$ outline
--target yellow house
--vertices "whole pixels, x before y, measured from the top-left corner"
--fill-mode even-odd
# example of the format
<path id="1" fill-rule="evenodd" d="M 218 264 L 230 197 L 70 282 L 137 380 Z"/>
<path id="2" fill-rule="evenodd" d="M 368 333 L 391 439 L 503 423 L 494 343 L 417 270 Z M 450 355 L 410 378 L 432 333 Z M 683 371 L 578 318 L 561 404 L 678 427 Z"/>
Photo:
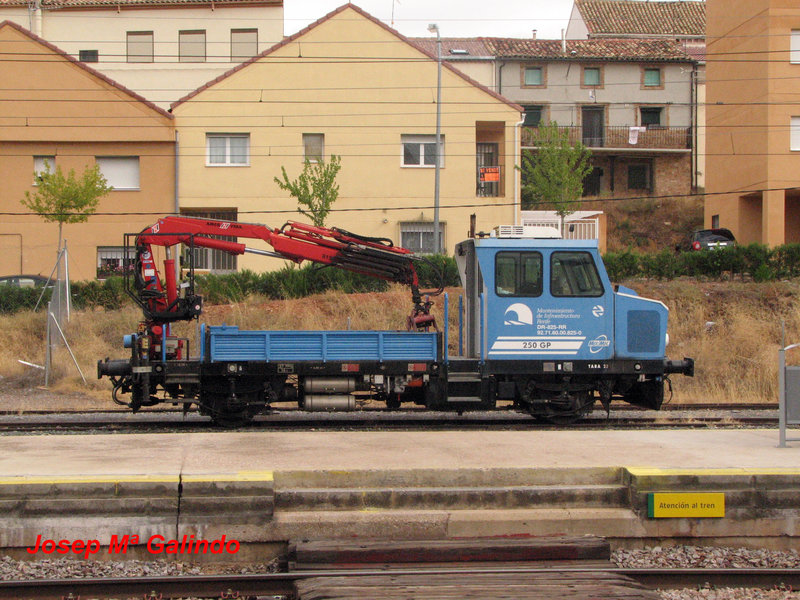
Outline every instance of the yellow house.
<path id="1" fill-rule="evenodd" d="M 286 220 L 308 221 L 296 212 L 297 202 L 273 182 L 284 166 L 291 180 L 301 172 L 304 160 L 340 155 L 342 166 L 337 178 L 341 192 L 325 224 L 362 234 L 390 238 L 408 248 L 425 252 L 433 251 L 437 101 L 437 60 L 395 31 L 350 3 L 173 104 L 179 138 L 179 195 L 181 212 L 208 214 L 280 227 Z M 514 158 L 518 155 L 520 107 L 477 83 L 446 63 L 441 68 L 441 98 L 440 229 L 445 252 L 467 235 L 470 214 L 476 213 L 478 230 L 515 222 L 518 179 Z M 235 268 L 270 269 L 281 265 L 248 255 L 235 262 L 212 256 L 200 266 L 222 271 Z"/>
<path id="2" fill-rule="evenodd" d="M 760 242 L 771 246 L 800 242 L 800 89 L 800 5 L 782 0 L 708 0 L 707 53 L 707 194 L 704 219 L 706 227 L 728 227 L 742 243 Z"/>
<path id="3" fill-rule="evenodd" d="M 92 279 L 123 264 L 122 243 L 124 233 L 137 232 L 154 221 L 156 217 L 175 210 L 174 178 L 175 148 L 172 116 L 16 24 L 7 21 L 0 23 L 0 179 L 0 210 L 5 213 L 0 226 L 0 275 L 24 273 L 50 275 L 56 260 L 58 224 L 45 222 L 20 203 L 26 192 L 36 193 L 36 172 L 44 169 L 45 164 L 60 167 L 65 174 L 74 169 L 78 175 L 87 167 L 96 163 L 114 190 L 100 201 L 96 214 L 85 224 L 65 224 L 64 233 L 70 253 L 70 277 L 74 280 Z"/>

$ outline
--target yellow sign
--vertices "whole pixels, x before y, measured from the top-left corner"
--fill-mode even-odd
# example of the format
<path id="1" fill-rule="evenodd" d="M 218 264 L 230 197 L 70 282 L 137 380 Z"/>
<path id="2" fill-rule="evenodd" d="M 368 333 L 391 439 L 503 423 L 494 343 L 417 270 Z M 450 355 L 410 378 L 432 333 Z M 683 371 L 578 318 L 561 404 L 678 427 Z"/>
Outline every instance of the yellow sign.
<path id="1" fill-rule="evenodd" d="M 659 493 L 648 493 L 648 518 L 721 518 L 725 516 L 725 495 L 721 492 L 691 492 L 679 493 L 667 492 Z"/>

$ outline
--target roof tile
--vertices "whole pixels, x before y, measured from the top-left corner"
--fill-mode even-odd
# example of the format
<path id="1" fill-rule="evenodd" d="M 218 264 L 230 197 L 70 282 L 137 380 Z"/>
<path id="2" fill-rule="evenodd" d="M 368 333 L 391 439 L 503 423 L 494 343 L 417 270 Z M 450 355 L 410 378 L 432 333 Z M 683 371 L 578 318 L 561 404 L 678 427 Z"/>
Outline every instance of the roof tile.
<path id="1" fill-rule="evenodd" d="M 151 6 L 171 6 L 224 5 L 228 6 L 237 5 L 249 6 L 256 5 L 270 5 L 283 6 L 283 0 L 41 0 L 42 9 L 71 8 L 118 8 L 133 7 L 137 8 Z M 0 0 L 0 7 L 24 7 L 29 5 L 28 0 Z"/>
<path id="2" fill-rule="evenodd" d="M 481 38 L 496 57 L 507 58 L 563 60 L 583 60 L 628 61 L 689 62 L 693 60 L 684 50 L 683 45 L 673 40 L 661 39 L 610 39 L 566 40 L 566 53 L 562 51 L 562 40 L 503 38 Z"/>
<path id="3" fill-rule="evenodd" d="M 689 0 L 659 1 L 625 0 L 575 0 L 575 4 L 583 19 L 591 37 L 600 36 L 608 36 L 623 37 L 628 35 L 696 37 L 701 38 L 705 36 L 705 1 Z"/>

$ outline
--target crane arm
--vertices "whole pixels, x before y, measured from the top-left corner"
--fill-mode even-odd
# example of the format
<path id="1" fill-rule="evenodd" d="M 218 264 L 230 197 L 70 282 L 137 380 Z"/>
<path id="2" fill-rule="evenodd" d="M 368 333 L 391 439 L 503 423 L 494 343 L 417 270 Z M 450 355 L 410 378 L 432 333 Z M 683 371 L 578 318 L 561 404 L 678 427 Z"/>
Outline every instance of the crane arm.
<path id="1" fill-rule="evenodd" d="M 205 218 L 168 216 L 142 231 L 136 238 L 137 257 L 135 273 L 141 306 L 147 305 L 153 318 L 166 321 L 194 318 L 194 311 L 181 308 L 174 276 L 174 261 L 168 255 L 165 265 L 166 290 L 162 287 L 151 246 L 171 247 L 180 243 L 191 246 L 215 249 L 236 255 L 248 252 L 282 258 L 298 263 L 308 261 L 411 286 L 414 306 L 414 327 L 434 326 L 429 314 L 430 302 L 423 302 L 417 274 L 413 262 L 417 257 L 410 250 L 393 245 L 389 239 L 361 236 L 341 229 L 320 227 L 289 221 L 278 230 L 262 224 L 246 223 Z M 215 236 L 260 240 L 270 244 L 272 251 L 250 248 L 238 241 L 219 239 Z"/>

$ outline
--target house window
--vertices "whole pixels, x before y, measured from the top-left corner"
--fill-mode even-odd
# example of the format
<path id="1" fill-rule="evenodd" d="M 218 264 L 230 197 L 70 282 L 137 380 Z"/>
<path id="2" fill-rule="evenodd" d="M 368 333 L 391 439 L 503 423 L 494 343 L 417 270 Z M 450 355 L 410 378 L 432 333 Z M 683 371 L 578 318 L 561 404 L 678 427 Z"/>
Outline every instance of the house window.
<path id="1" fill-rule="evenodd" d="M 303 134 L 304 155 L 304 159 L 313 163 L 319 162 L 324 157 L 324 134 Z"/>
<path id="2" fill-rule="evenodd" d="M 144 31 L 140 32 L 127 32 L 127 62 L 132 63 L 152 63 L 154 60 L 154 37 L 152 31 Z"/>
<path id="3" fill-rule="evenodd" d="M 135 259 L 135 250 L 132 248 L 128 248 L 127 255 L 123 246 L 106 246 L 97 248 L 97 278 L 101 279 L 111 276 L 122 276 L 132 270 Z"/>
<path id="4" fill-rule="evenodd" d="M 582 87 L 601 87 L 603 84 L 602 68 L 598 67 L 583 67 L 582 80 Z"/>
<path id="5" fill-rule="evenodd" d="M 237 271 L 237 256 L 221 250 L 198 247 L 194 247 L 194 265 L 196 269 L 207 270 L 213 273 L 228 273 Z M 237 210 L 223 210 L 215 212 L 205 212 L 181 211 L 182 215 L 194 218 L 205 218 L 229 221 L 238 221 Z M 214 239 L 229 241 L 236 241 L 236 237 L 226 236 L 208 236 Z"/>
<path id="6" fill-rule="evenodd" d="M 794 29 L 791 31 L 790 48 L 790 62 L 794 64 L 800 64 L 800 30 Z"/>
<path id="7" fill-rule="evenodd" d="M 205 30 L 195 30 L 191 31 L 179 31 L 179 62 L 206 62 L 206 34 Z"/>
<path id="8" fill-rule="evenodd" d="M 628 190 L 652 190 L 652 174 L 651 165 L 648 163 L 636 163 L 628 166 Z"/>
<path id="9" fill-rule="evenodd" d="M 434 167 L 436 164 L 436 140 L 435 135 L 402 135 L 401 137 L 403 148 L 403 166 L 408 167 Z M 440 137 L 440 167 L 444 167 L 444 136 Z"/>
<path id="10" fill-rule="evenodd" d="M 643 69 L 642 74 L 642 87 L 649 89 L 663 89 L 662 73 L 660 68 L 652 68 L 648 67 Z"/>
<path id="11" fill-rule="evenodd" d="M 90 62 L 94 63 L 98 62 L 99 58 L 99 54 L 98 50 L 79 50 L 79 60 L 82 62 Z"/>
<path id="12" fill-rule="evenodd" d="M 34 181 L 33 185 L 38 185 L 41 175 L 39 174 L 46 172 L 55 172 L 56 165 L 55 164 L 55 156 L 49 155 L 47 156 L 42 155 L 33 157 L 34 163 Z"/>
<path id="13" fill-rule="evenodd" d="M 657 127 L 662 125 L 662 107 L 640 107 L 640 121 L 641 125 L 649 128 L 652 127 Z"/>
<path id="14" fill-rule="evenodd" d="M 544 68 L 541 66 L 523 66 L 523 78 L 522 87 L 542 87 L 545 85 L 544 74 Z"/>
<path id="15" fill-rule="evenodd" d="M 140 168 L 138 156 L 128 157 L 101 157 L 97 156 L 96 160 L 101 173 L 108 183 L 115 191 L 120 190 L 136 190 L 140 189 Z"/>
<path id="16" fill-rule="evenodd" d="M 795 151 L 800 151 L 800 116 L 791 116 L 790 135 L 790 150 Z"/>
<path id="17" fill-rule="evenodd" d="M 542 119 L 543 107 L 544 106 L 538 105 L 529 106 L 524 106 L 524 119 L 523 126 L 530 127 L 538 127 Z"/>
<path id="18" fill-rule="evenodd" d="M 258 29 L 231 29 L 231 62 L 242 62 L 249 59 L 258 54 Z"/>
<path id="19" fill-rule="evenodd" d="M 720 223 L 720 218 L 719 214 L 715 214 L 717 215 L 712 215 L 711 223 L 711 227 L 714 228 L 719 228 L 720 226 L 719 221 Z"/>
<path id="20" fill-rule="evenodd" d="M 400 224 L 401 234 L 401 246 L 416 253 L 427 254 L 434 254 L 434 222 L 408 222 Z M 444 238 L 444 223 L 440 221 L 439 228 L 439 249 L 438 253 L 442 253 Z"/>
<path id="21" fill-rule="evenodd" d="M 206 134 L 207 147 L 206 166 L 249 166 L 249 158 L 250 138 L 249 134 Z"/>

